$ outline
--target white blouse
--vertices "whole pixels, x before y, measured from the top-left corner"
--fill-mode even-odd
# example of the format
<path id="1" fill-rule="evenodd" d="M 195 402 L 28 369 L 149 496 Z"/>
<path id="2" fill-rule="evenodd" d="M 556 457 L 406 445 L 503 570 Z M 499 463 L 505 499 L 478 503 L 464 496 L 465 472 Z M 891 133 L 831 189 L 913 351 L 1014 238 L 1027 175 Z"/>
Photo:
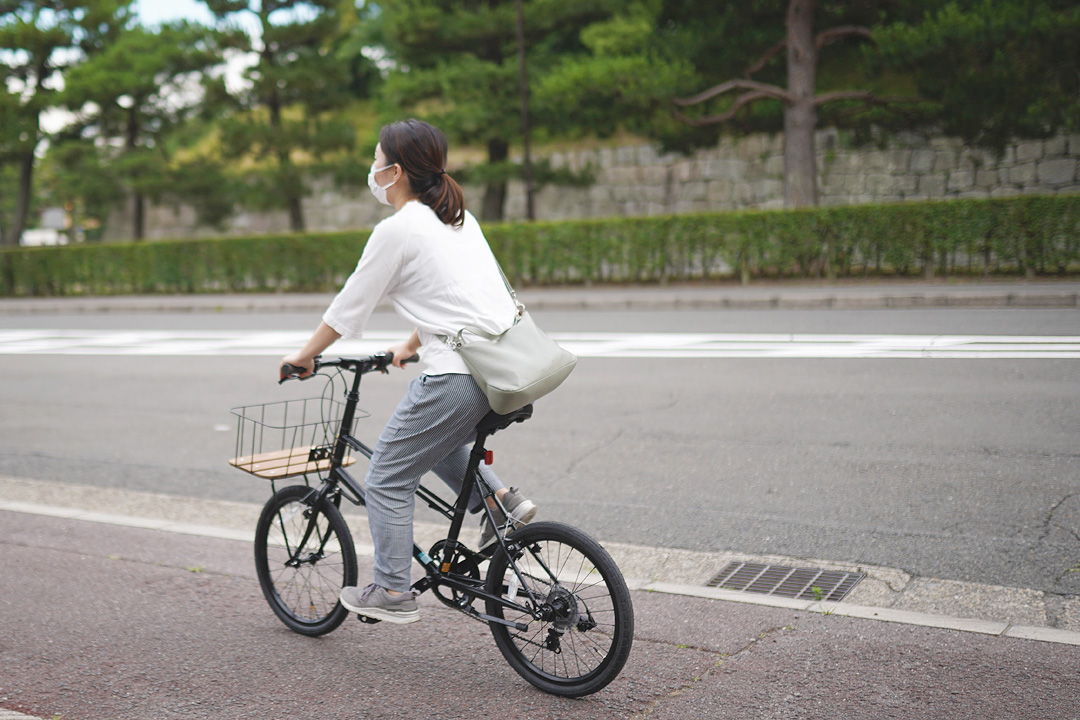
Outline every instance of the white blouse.
<path id="1" fill-rule="evenodd" d="M 516 307 L 504 283 L 493 254 L 474 216 L 467 211 L 461 229 L 442 223 L 430 207 L 416 200 L 407 203 L 395 214 L 383 220 L 373 229 L 356 268 L 323 316 L 323 321 L 345 338 L 359 338 L 377 304 L 385 297 L 390 301 L 399 315 L 417 328 L 421 344 L 420 354 L 426 374 L 468 373 L 468 368 L 456 353 L 443 341 L 442 336 L 452 337 L 464 327 L 475 327 L 492 334 L 502 333 L 512 325 L 516 312 Z"/>

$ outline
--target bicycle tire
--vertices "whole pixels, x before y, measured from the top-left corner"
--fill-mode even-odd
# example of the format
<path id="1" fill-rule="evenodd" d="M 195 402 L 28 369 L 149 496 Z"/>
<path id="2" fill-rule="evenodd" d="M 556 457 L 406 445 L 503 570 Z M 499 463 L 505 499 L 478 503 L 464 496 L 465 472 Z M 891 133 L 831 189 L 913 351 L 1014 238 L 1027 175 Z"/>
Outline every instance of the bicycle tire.
<path id="1" fill-rule="evenodd" d="M 486 601 L 487 614 L 510 621 L 529 624 L 529 630 L 523 631 L 494 622 L 489 625 L 497 646 L 512 668 L 526 680 L 543 691 L 565 697 L 577 697 L 597 692 L 618 676 L 630 654 L 633 638 L 634 619 L 630 593 L 616 564 L 602 547 L 584 532 L 560 523 L 542 522 L 523 526 L 508 537 L 523 550 L 516 564 L 533 591 L 544 598 L 550 610 L 554 601 L 562 601 L 564 610 L 549 613 L 542 621 L 491 600 Z M 507 597 L 513 592 L 518 603 L 523 604 L 525 597 L 505 551 L 500 547 L 490 562 L 486 583 L 488 592 Z"/>
<path id="2" fill-rule="evenodd" d="M 290 486 L 278 491 L 264 506 L 256 529 L 255 556 L 257 574 L 264 597 L 277 617 L 292 630 L 303 635 L 318 636 L 334 631 L 350 614 L 339 602 L 342 587 L 356 585 L 358 573 L 354 543 L 347 525 L 338 508 L 326 499 L 316 509 L 310 502 L 316 491 L 308 486 Z M 299 547 L 310 521 L 316 522 L 303 547 Z"/>

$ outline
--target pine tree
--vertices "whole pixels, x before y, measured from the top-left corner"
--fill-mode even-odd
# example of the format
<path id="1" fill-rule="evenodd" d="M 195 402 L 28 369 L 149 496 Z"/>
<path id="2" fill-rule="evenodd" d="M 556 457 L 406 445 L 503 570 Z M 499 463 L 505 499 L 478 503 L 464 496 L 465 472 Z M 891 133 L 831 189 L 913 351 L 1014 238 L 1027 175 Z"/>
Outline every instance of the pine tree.
<path id="1" fill-rule="evenodd" d="M 255 53 L 258 61 L 245 72 L 249 85 L 231 96 L 231 111 L 221 123 L 224 152 L 229 160 L 253 159 L 259 170 L 251 172 L 249 200 L 258 207 L 286 207 L 293 232 L 306 229 L 301 199 L 308 193 L 308 175 L 321 169 L 317 163 L 350 150 L 355 141 L 353 128 L 339 113 L 350 102 L 348 64 L 333 51 L 333 44 L 340 35 L 342 15 L 348 7 L 337 0 L 203 0 L 218 18 L 225 19 L 246 15 L 258 22 L 258 33 L 237 44 L 238 49 Z"/>
<path id="2" fill-rule="evenodd" d="M 692 125 L 754 125 L 753 107 L 763 103 L 781 106 L 785 144 L 785 204 L 790 207 L 817 204 L 815 130 L 822 124 L 853 127 L 864 132 L 871 124 L 882 130 L 929 128 L 960 136 L 969 143 L 999 149 L 1014 137 L 1045 137 L 1057 131 L 1080 129 L 1080 50 L 1075 40 L 1080 33 L 1080 9 L 1072 0 L 961 0 L 944 4 L 919 0 L 901 3 L 868 0 L 858 3 L 833 3 L 822 0 L 769 0 L 754 4 L 749 26 L 769 27 L 768 17 L 784 17 L 784 34 L 753 61 L 743 73 L 702 92 L 675 100 L 681 108 L 726 100 L 711 114 L 679 117 Z M 829 65 L 825 52 L 837 53 L 846 66 Z M 891 86 L 900 92 L 880 92 Z"/>
<path id="3" fill-rule="evenodd" d="M 41 123 L 42 114 L 58 104 L 59 84 L 56 79 L 67 66 L 77 63 L 131 17 L 131 0 L 0 0 L 0 165 L 14 166 L 18 178 L 12 218 L 0 241 L 17 245 L 27 224 L 33 196 L 36 153 L 45 138 Z"/>
<path id="4" fill-rule="evenodd" d="M 508 177 L 520 176 L 520 168 L 510 161 L 510 145 L 522 137 L 521 94 L 516 2 L 512 0 L 453 1 L 384 0 L 371 41 L 383 44 L 396 66 L 383 87 L 383 97 L 396 113 L 419 114 L 441 128 L 455 144 L 478 144 L 486 148 L 486 164 L 473 169 L 468 177 L 486 184 L 480 216 L 487 221 L 503 219 Z M 626 3 L 619 0 L 582 0 L 570 3 L 559 0 L 527 0 L 521 3 L 526 61 L 530 78 L 541 77 L 560 55 L 581 48 L 579 32 L 582 27 L 607 18 Z M 543 108 L 537 98 L 532 109 L 534 124 L 542 130 L 546 119 L 563 114 L 573 114 L 573 108 Z"/>
<path id="5" fill-rule="evenodd" d="M 1046 138 L 1060 132 L 1080 133 L 1080 4 L 1072 0 L 970 0 L 935 7 L 914 23 L 892 23 L 875 30 L 875 60 L 884 67 L 911 74 L 918 95 L 928 103 L 933 117 L 944 132 L 963 138 L 966 142 L 1000 151 L 1013 138 Z"/>
<path id="6" fill-rule="evenodd" d="M 80 117 L 78 130 L 82 140 L 95 142 L 98 150 L 65 148 L 61 164 L 70 170 L 72 161 L 85 161 L 98 172 L 103 164 L 126 189 L 132 198 L 132 237 L 137 241 L 145 237 L 145 208 L 148 199 L 158 200 L 173 190 L 183 169 L 172 159 L 168 144 L 169 136 L 201 109 L 203 98 L 199 81 L 212 68 L 222 63 L 221 35 L 200 26 L 182 22 L 164 25 L 155 32 L 138 26 L 124 30 L 83 63 L 66 73 L 62 101 Z"/>

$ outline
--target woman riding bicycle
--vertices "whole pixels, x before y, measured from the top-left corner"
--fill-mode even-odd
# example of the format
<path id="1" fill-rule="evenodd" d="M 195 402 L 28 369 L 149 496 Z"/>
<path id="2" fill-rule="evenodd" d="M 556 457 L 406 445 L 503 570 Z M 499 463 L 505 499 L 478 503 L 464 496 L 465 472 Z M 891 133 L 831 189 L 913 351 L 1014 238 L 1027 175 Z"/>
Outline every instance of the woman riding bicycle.
<path id="1" fill-rule="evenodd" d="M 376 305 L 384 298 L 415 328 L 407 341 L 389 348 L 395 367 L 418 352 L 425 365 L 380 435 L 365 479 L 367 512 L 375 551 L 374 582 L 363 589 L 348 586 L 340 593 L 345 608 L 371 618 L 406 624 L 420 619 L 410 584 L 414 497 L 422 475 L 430 470 L 459 492 L 477 423 L 492 409 L 458 354 L 444 341 L 466 326 L 498 335 L 512 326 L 518 309 L 508 292 L 495 259 L 475 218 L 465 209 L 462 189 L 446 172 L 447 142 L 442 132 L 427 123 L 411 119 L 382 127 L 368 179 L 369 189 L 381 203 L 393 206 L 397 212 L 374 227 L 356 268 L 303 348 L 281 361 L 313 373 L 315 358 L 341 337 L 359 338 Z M 506 489 L 489 467 L 481 466 L 480 473 L 515 521 L 530 522 L 537 507 L 514 489 Z M 494 529 L 483 516 L 481 549 L 494 539 Z M 480 512 L 482 500 L 475 494 L 470 510 Z"/>

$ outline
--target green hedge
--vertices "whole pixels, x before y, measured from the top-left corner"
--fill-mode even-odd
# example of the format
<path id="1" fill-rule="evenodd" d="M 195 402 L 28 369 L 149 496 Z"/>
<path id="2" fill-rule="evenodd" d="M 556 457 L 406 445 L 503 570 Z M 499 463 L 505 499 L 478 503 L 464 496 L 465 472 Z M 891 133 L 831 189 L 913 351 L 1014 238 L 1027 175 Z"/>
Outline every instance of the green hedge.
<path id="1" fill-rule="evenodd" d="M 1080 267 L 1080 194 L 987 200 L 969 200 L 666 216 L 491 225 L 484 229 L 508 276 L 521 285 L 623 282 L 656 282 L 729 278 L 848 277 L 858 275 L 922 276 L 983 273 L 1045 274 L 1071 272 Z M 0 296 L 24 296 L 271 291 L 331 291 L 337 289 L 355 266 L 369 233 L 357 232 L 6 250 L 0 253 Z"/>
<path id="2" fill-rule="evenodd" d="M 921 276 L 984 273 L 1046 274 L 1073 271 L 1080 267 L 1080 194 L 999 199 L 810 208 L 788 211 L 756 211 L 506 225 L 490 227 L 487 234 L 507 273 L 526 285 L 589 282 L 645 282 L 729 278 L 849 277 L 859 275 Z"/>
<path id="3" fill-rule="evenodd" d="M 9 250 L 0 252 L 0 296 L 116 295 L 131 294 L 285 291 L 324 291 L 340 286 L 355 266 L 369 233 L 362 232 L 147 242 Z"/>

